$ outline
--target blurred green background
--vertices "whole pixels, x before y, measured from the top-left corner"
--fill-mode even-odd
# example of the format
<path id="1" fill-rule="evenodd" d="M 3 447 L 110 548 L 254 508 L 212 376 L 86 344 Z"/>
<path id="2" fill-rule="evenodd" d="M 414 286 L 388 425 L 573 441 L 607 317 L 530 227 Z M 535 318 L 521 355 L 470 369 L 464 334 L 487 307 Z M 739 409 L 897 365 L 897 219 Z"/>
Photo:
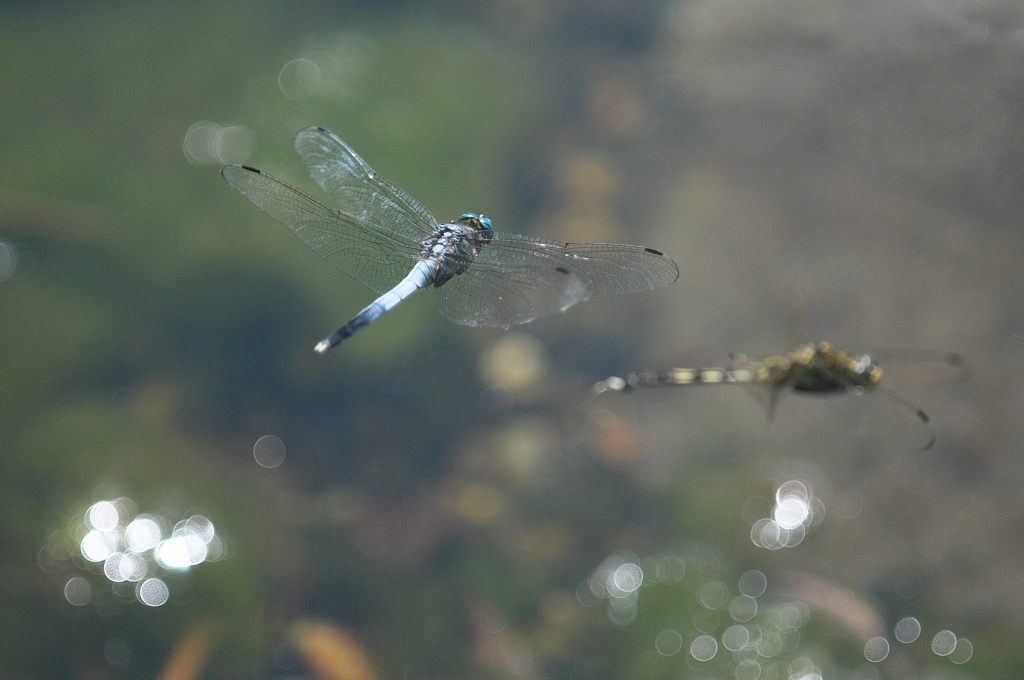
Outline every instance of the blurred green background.
<path id="1" fill-rule="evenodd" d="M 1023 387 L 1024 8 L 1018 2 L 857 2 L 452 0 L 446 2 L 4 3 L 0 13 L 0 678 L 406 678 L 1017 678 L 1024 674 Z M 217 173 L 224 163 L 247 162 L 320 196 L 290 144 L 295 131 L 312 124 L 328 127 L 442 220 L 484 211 L 499 229 L 571 240 L 637 243 L 663 250 L 681 266 L 677 284 L 637 296 L 600 298 L 508 332 L 450 325 L 422 293 L 325 357 L 311 347 L 374 298 L 229 188 Z M 894 361 L 885 384 L 930 414 L 935 447 L 914 446 L 922 427 L 885 396 L 784 400 L 774 421 L 739 387 L 593 395 L 594 381 L 646 367 L 722 365 L 729 353 L 782 354 L 799 337 L 855 350 L 960 350 L 972 369 L 964 381 L 928 361 Z M 774 542 L 758 533 L 784 497 L 811 514 Z"/>

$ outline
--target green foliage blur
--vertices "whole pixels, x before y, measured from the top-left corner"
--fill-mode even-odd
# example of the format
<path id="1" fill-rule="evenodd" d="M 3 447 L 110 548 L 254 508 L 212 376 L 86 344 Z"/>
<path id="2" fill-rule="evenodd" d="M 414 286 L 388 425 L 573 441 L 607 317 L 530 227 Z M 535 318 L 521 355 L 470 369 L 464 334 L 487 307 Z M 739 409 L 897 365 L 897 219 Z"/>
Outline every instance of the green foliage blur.
<path id="1" fill-rule="evenodd" d="M 377 432 L 354 438 L 345 434 L 381 400 L 381 367 L 413 371 L 413 348 L 429 348 L 415 331 L 424 324 L 441 325 L 414 304 L 376 339 L 329 363 L 316 361 L 308 347 L 363 289 L 306 258 L 289 235 L 238 198 L 217 175 L 218 166 L 191 166 L 181 150 L 186 130 L 197 120 L 216 118 L 249 126 L 259 143 L 252 159 L 291 178 L 301 171 L 288 142 L 298 127 L 316 123 L 334 126 L 418 195 L 439 205 L 496 204 L 497 159 L 534 110 L 527 58 L 493 49 L 468 35 L 452 43 L 449 28 L 423 17 L 392 15 L 385 26 L 364 8 L 237 3 L 148 6 L 97 3 L 5 10 L 0 51 L 4 60 L 0 175 L 4 219 L 0 230 L 19 255 L 18 276 L 2 290 L 0 336 L 5 364 L 1 405 L 6 472 L 2 484 L 4 590 L 0 657 L 8 674 L 56 678 L 88 668 L 104 674 L 103 642 L 115 635 L 130 641 L 132 673 L 155 674 L 177 635 L 189 621 L 213 622 L 222 633 L 216 666 L 225 674 L 245 673 L 268 647 L 283 606 L 275 597 L 274 535 L 282 528 L 246 478 L 250 433 L 306 412 L 288 425 L 335 456 L 339 440 L 354 447 L 348 462 L 361 467 L 378 454 Z M 73 516 L 104 494 L 126 495 L 147 508 L 202 508 L 225 526 L 231 557 L 213 568 L 196 568 L 191 605 L 151 611 L 134 602 L 99 613 L 62 607 L 61 574 L 43 574 L 35 558 L 51 532 L 68 531 Z M 311 102 L 294 105 L 281 95 L 276 71 L 305 46 L 339 61 L 335 76 L 350 78 Z M 460 406 L 455 398 L 417 406 L 423 458 L 450 430 L 443 407 Z M 317 479 L 325 466 L 339 477 L 336 460 L 315 461 L 299 478 Z M 398 138 L 380 118 L 389 107 L 408 129 Z M 364 52 L 359 70 L 344 62 L 354 49 Z M 386 412 L 363 426 L 387 428 Z M 335 27 L 320 23 L 326 11 Z M 449 331 L 439 339 L 459 343 Z"/>

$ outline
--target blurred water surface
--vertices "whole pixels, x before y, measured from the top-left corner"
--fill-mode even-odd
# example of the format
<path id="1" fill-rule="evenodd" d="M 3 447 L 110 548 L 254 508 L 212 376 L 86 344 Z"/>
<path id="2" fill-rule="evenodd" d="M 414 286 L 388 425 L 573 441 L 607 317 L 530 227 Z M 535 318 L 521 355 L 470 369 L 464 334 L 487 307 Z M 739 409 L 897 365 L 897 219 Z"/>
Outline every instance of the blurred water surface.
<path id="1" fill-rule="evenodd" d="M 1024 560 L 1022 484 L 1024 333 L 1021 220 L 1024 172 L 1024 7 L 1008 0 L 832 4 L 730 0 L 450 3 L 15 3 L 0 9 L 0 677 L 17 678 L 561 678 L 1018 678 L 1024 671 Z M 499 229 L 568 240 L 638 243 L 665 251 L 682 270 L 674 286 L 627 298 L 601 298 L 509 332 L 455 327 L 417 296 L 325 358 L 311 346 L 373 298 L 236 194 L 217 175 L 223 163 L 253 164 L 319 196 L 290 144 L 295 131 L 326 125 L 442 220 L 484 211 Z M 763 356 L 819 339 L 856 353 L 893 349 L 884 384 L 929 413 L 937 443 L 929 451 L 905 445 L 907 421 L 886 400 L 786 398 L 773 421 L 743 389 L 713 386 L 594 396 L 594 381 L 646 367 L 722 366 L 731 351 Z M 967 380 L 898 357 L 900 348 L 962 351 L 971 367 Z"/>

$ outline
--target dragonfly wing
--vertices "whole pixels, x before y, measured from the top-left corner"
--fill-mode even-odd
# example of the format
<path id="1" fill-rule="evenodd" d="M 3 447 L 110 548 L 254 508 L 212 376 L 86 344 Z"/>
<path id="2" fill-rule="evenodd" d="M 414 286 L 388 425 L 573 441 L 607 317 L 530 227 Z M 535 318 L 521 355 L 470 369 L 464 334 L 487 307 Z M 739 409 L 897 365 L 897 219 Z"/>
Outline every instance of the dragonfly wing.
<path id="1" fill-rule="evenodd" d="M 438 306 L 445 317 L 461 325 L 506 327 L 524 323 L 541 316 L 561 311 L 590 298 L 595 293 L 628 293 L 666 285 L 678 279 L 678 270 L 674 262 L 657 251 L 637 246 L 613 244 L 571 243 L 498 232 L 493 235 L 464 273 L 455 277 L 438 289 Z"/>
<path id="2" fill-rule="evenodd" d="M 297 133 L 294 141 L 296 150 L 315 181 L 348 213 L 359 219 L 382 226 L 417 241 L 431 234 L 437 222 L 427 209 L 413 197 L 378 174 L 339 137 L 322 127 L 309 127 Z"/>
<path id="3" fill-rule="evenodd" d="M 667 285 L 677 280 L 679 275 L 678 267 L 672 260 L 657 250 L 634 245 L 593 243 L 571 243 L 517 234 L 496 233 L 477 259 L 483 262 L 517 265 L 526 269 L 541 271 L 555 267 L 564 267 L 583 282 L 590 293 L 609 293 L 622 294 L 647 290 Z"/>
<path id="4" fill-rule="evenodd" d="M 480 327 L 508 327 L 528 322 L 540 316 L 564 310 L 590 297 L 586 283 L 564 268 L 535 269 L 512 266 L 496 267 L 492 265 L 483 266 L 477 263 L 460 275 L 456 276 L 436 290 L 436 299 L 439 310 L 445 318 L 462 325 Z"/>
<path id="5" fill-rule="evenodd" d="M 387 292 L 406 276 L 417 258 L 419 244 L 399 234 L 387 231 L 349 214 L 327 207 L 305 193 L 261 171 L 245 166 L 226 166 L 221 172 L 227 182 L 263 211 L 295 232 L 298 237 L 331 264 L 378 294 Z"/>

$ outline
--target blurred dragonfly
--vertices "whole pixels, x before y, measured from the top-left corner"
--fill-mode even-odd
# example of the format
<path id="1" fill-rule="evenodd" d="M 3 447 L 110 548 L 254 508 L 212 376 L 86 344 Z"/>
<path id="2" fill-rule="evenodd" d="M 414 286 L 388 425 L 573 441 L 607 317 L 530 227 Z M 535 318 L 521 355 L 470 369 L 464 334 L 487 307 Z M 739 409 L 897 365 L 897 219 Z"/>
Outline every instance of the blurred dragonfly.
<path id="1" fill-rule="evenodd" d="M 632 245 L 572 243 L 495 231 L 486 216 L 467 212 L 454 222 L 439 224 L 421 203 L 379 175 L 342 140 L 321 126 L 301 130 L 294 139 L 297 152 L 323 190 L 342 206 L 341 210 L 329 207 L 303 192 L 253 167 L 233 165 L 221 170 L 225 180 L 259 208 L 288 227 L 330 263 L 381 296 L 340 329 L 314 347 L 321 354 L 355 334 L 416 291 L 434 285 L 439 311 L 449 320 L 466 326 L 509 327 L 566 309 L 599 293 L 629 293 L 671 284 L 679 277 L 676 264 L 657 250 Z"/>
<path id="2" fill-rule="evenodd" d="M 612 376 L 594 385 L 595 392 L 628 392 L 641 388 L 664 386 L 734 384 L 759 385 L 767 388 L 767 409 L 769 419 L 773 418 L 779 398 L 786 390 L 809 395 L 860 394 L 871 390 L 885 394 L 922 423 L 929 424 L 929 416 L 921 409 L 880 384 L 883 370 L 875 361 L 877 356 L 848 354 L 827 342 L 801 345 L 785 356 L 770 356 L 760 360 L 753 360 L 742 354 L 731 355 L 731 365 L 726 368 L 680 368 L 634 372 L 624 378 Z M 962 356 L 955 353 L 919 351 L 886 352 L 890 357 L 937 362 L 956 369 L 962 373 L 966 370 Z M 929 438 L 924 448 L 930 448 L 934 441 L 934 435 L 929 429 Z"/>

